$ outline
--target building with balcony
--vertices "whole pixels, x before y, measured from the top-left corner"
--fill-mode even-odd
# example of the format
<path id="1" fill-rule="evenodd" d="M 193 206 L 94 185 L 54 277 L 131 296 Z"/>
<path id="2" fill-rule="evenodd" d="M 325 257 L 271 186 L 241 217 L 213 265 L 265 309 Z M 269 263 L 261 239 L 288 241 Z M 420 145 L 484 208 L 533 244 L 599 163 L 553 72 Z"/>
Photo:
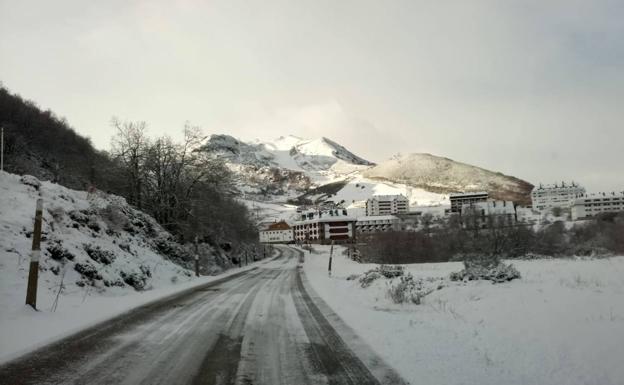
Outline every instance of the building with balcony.
<path id="1" fill-rule="evenodd" d="M 409 210 L 409 201 L 404 195 L 398 194 L 400 195 L 376 195 L 366 201 L 366 216 L 374 216 L 400 214 L 407 213 Z"/>
<path id="2" fill-rule="evenodd" d="M 303 242 L 320 243 L 324 244 L 333 242 L 340 243 L 352 242 L 355 238 L 355 227 L 356 219 L 348 215 L 347 209 L 334 209 L 333 210 L 311 211 L 305 213 L 301 213 L 300 219 L 293 224 L 294 238 L 296 242 Z"/>
<path id="3" fill-rule="evenodd" d="M 561 184 L 545 185 L 540 184 L 539 186 L 534 187 L 531 193 L 532 205 L 533 209 L 541 212 L 555 207 L 570 208 L 575 199 L 581 197 L 585 194 L 585 189 L 574 182 L 567 184 L 563 182 Z"/>
<path id="4" fill-rule="evenodd" d="M 398 217 L 391 215 L 386 215 L 382 216 L 370 216 L 358 217 L 355 225 L 356 231 L 359 234 L 380 232 L 395 231 L 400 229 L 400 220 Z"/>
<path id="5" fill-rule="evenodd" d="M 571 216 L 572 220 L 576 220 L 590 218 L 605 213 L 619 212 L 624 211 L 624 192 L 618 193 L 604 193 L 592 195 L 587 195 L 574 199 L 571 206 Z"/>

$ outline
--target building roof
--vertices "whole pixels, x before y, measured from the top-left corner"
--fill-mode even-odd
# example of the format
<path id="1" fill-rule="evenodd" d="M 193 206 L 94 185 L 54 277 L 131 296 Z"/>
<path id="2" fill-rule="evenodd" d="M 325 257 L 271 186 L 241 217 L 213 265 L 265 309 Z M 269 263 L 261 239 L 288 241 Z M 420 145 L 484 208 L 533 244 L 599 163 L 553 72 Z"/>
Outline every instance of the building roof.
<path id="1" fill-rule="evenodd" d="M 316 216 L 311 219 L 302 220 L 294 222 L 293 226 L 304 224 L 313 223 L 336 222 L 354 222 L 357 220 L 353 217 L 347 216 L 328 216 L 318 217 Z"/>
<path id="2" fill-rule="evenodd" d="M 407 199 L 404 195 L 400 194 L 389 195 L 387 194 L 385 195 L 373 195 L 370 199 L 384 200 L 403 199 L 407 200 Z"/>
<path id="3" fill-rule="evenodd" d="M 276 222 L 272 224 L 267 227 L 268 230 L 287 230 L 291 228 L 291 226 L 283 220 L 282 221 Z"/>
<path id="4" fill-rule="evenodd" d="M 398 220 L 399 218 L 393 215 L 383 215 L 381 216 L 365 216 L 357 217 L 357 222 L 364 221 L 383 220 Z"/>
<path id="5" fill-rule="evenodd" d="M 599 200 L 601 201 L 613 199 L 618 199 L 616 200 L 624 199 L 624 192 L 618 193 L 613 192 L 611 193 L 602 193 L 586 194 L 582 196 L 576 197 L 573 201 L 573 205 L 580 205 L 584 204 L 586 200 Z"/>
<path id="6" fill-rule="evenodd" d="M 556 183 L 552 184 L 540 184 L 534 187 L 532 191 L 558 190 L 561 189 L 580 189 L 584 190 L 584 188 L 577 183 L 575 182 L 571 182 L 567 184 L 563 182 L 560 185 Z"/>
<path id="7" fill-rule="evenodd" d="M 488 195 L 488 192 L 482 191 L 478 192 L 469 192 L 453 193 L 449 194 L 449 197 L 452 198 L 468 196 L 481 195 Z"/>

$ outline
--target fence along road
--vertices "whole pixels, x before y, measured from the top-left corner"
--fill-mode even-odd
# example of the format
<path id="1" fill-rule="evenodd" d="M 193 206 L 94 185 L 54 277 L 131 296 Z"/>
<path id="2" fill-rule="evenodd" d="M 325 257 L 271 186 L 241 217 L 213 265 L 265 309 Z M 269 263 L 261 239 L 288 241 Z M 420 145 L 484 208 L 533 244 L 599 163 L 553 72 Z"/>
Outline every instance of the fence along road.
<path id="1" fill-rule="evenodd" d="M 384 364 L 309 288 L 300 267 L 302 256 L 300 251 L 287 247 L 279 247 L 280 255 L 273 259 L 259 263 L 257 268 L 237 274 L 139 308 L 21 357 L 0 367 L 0 384 L 303 384 L 399 384 L 404 383 L 395 372 Z"/>

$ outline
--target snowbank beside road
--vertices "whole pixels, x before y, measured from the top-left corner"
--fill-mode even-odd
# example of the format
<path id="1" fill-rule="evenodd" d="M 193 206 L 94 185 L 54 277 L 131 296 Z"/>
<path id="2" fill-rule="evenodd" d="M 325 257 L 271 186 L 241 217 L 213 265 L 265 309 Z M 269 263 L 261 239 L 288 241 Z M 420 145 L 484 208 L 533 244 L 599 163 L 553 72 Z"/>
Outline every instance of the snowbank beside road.
<path id="1" fill-rule="evenodd" d="M 49 310 L 52 298 L 45 296 L 39 298 L 40 311 L 35 311 L 31 307 L 22 305 L 25 296 L 19 296 L 20 304 L 10 308 L 3 308 L 0 314 L 0 363 L 6 362 L 23 354 L 84 329 L 138 307 L 184 291 L 202 285 L 254 268 L 267 260 L 239 268 L 235 268 L 217 276 L 204 276 L 173 286 L 148 291 L 131 293 L 121 296 L 102 296 L 66 295 L 61 298 L 56 313 Z"/>
<path id="2" fill-rule="evenodd" d="M 386 293 L 390 280 L 379 279 L 366 289 L 361 288 L 357 280 L 346 280 L 350 275 L 362 273 L 376 266 L 355 263 L 342 256 L 339 247 L 335 249 L 332 278 L 327 273 L 329 247 L 317 246 L 316 253 L 305 255 L 304 270 L 313 288 L 344 321 L 407 380 L 413 383 L 446 384 L 621 384 L 624 379 L 624 367 L 620 364 L 624 353 L 624 257 L 595 260 L 541 260 L 513 262 L 522 275 L 522 279 L 495 285 L 489 282 L 450 283 L 426 297 L 421 305 L 398 305 L 391 302 Z M 461 263 L 407 265 L 407 270 L 417 278 L 444 277 L 463 268 Z"/>

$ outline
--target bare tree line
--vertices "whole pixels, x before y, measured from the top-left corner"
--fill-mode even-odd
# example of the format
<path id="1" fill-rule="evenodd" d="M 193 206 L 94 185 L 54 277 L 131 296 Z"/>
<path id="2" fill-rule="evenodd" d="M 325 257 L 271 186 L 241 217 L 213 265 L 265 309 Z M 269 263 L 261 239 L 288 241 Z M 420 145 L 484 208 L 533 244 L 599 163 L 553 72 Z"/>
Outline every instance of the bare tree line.
<path id="1" fill-rule="evenodd" d="M 255 230 L 245 207 L 234 199 L 234 176 L 221 160 L 201 150 L 201 146 L 206 138 L 200 129 L 187 123 L 183 129 L 183 137 L 181 142 L 175 142 L 169 135 L 151 139 L 147 135 L 147 126 L 145 122 L 125 122 L 113 117 L 111 124 L 117 131 L 112 140 L 111 157 L 123 172 L 128 200 L 139 208 L 153 215 L 165 228 L 178 235 L 183 242 L 191 240 L 196 236 L 212 243 L 223 242 L 227 240 L 255 241 Z"/>
<path id="2" fill-rule="evenodd" d="M 363 235 L 358 238 L 358 247 L 362 261 L 380 263 L 410 263 L 439 262 L 487 257 L 496 258 L 508 258 L 561 257 L 624 254 L 624 213 L 610 213 L 601 215 L 593 219 L 577 223 L 568 228 L 564 222 L 557 222 L 535 229 L 531 226 L 520 224 L 510 224 L 506 218 L 493 216 L 483 221 L 477 218 L 453 216 L 444 220 L 434 220 L 430 218 L 422 218 L 425 222 L 418 231 L 400 231 Z"/>
<path id="3" fill-rule="evenodd" d="M 115 132 L 109 152 L 96 150 L 89 139 L 78 134 L 71 128 L 66 120 L 49 111 L 43 111 L 34 103 L 11 93 L 0 84 L 0 123 L 5 129 L 5 170 L 16 174 L 28 174 L 78 190 L 87 189 L 93 186 L 102 191 L 123 196 L 132 204 L 153 216 L 181 242 L 187 242 L 195 238 L 216 245 L 227 243 L 234 247 L 240 243 L 256 243 L 256 232 L 246 207 L 235 200 L 233 175 L 220 160 L 212 158 L 198 148 L 205 137 L 197 127 L 187 124 L 183 128 L 183 139 L 178 142 L 167 136 L 152 139 L 148 135 L 148 125 L 144 122 L 127 122 L 113 117 L 111 124 Z"/>

